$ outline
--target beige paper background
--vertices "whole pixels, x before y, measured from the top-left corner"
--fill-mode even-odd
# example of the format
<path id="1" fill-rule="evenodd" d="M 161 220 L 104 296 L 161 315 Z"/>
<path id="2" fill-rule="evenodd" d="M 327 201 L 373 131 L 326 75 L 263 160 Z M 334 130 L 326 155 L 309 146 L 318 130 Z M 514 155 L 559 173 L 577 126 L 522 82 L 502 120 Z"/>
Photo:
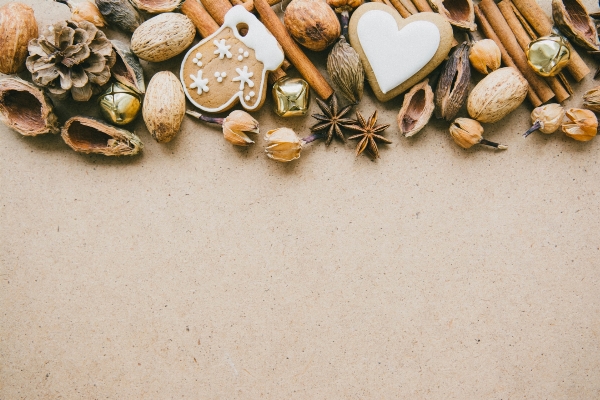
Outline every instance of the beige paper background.
<path id="1" fill-rule="evenodd" d="M 236 149 L 224 141 L 218 129 L 186 118 L 181 133 L 169 145 L 154 142 L 139 119 L 134 128 L 147 146 L 140 157 L 117 159 L 73 153 L 58 136 L 27 138 L 0 126 L 0 399 L 397 399 L 593 399 L 600 398 L 599 163 L 600 139 L 580 144 L 560 134 L 519 136 L 530 124 L 528 103 L 499 123 L 485 126 L 487 138 L 510 145 L 507 151 L 497 152 L 482 148 L 463 151 L 450 140 L 446 123 L 434 121 L 412 141 L 399 136 L 394 119 L 402 101 L 377 104 L 369 90 L 358 108 L 365 116 L 379 108 L 381 122 L 393 124 L 386 134 L 395 143 L 382 147 L 380 161 L 353 157 L 353 145 L 313 143 L 298 162 L 278 164 L 264 157 L 262 133 L 253 148 Z M 263 132 L 286 124 L 305 137 L 312 118 L 281 119 L 274 116 L 270 99 L 257 115 Z M 25 1 L 33 6 L 41 27 L 68 16 L 65 6 L 47 1 Z M 62 121 L 74 114 L 98 115 L 94 104 L 58 110 Z M 578 107 L 582 93 L 596 84 L 591 77 L 574 86 L 578 94 L 566 104 Z M 159 69 L 177 70 L 181 57 L 145 68 L 148 78 Z M 598 6 L 587 1 L 591 12 Z"/>

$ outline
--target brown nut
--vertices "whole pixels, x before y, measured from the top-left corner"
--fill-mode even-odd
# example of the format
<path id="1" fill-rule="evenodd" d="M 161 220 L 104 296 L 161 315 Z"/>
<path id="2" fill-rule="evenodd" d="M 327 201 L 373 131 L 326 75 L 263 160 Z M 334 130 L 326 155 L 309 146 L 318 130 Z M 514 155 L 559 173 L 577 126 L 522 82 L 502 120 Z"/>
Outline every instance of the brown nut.
<path id="1" fill-rule="evenodd" d="M 169 142 L 179 132 L 180 126 L 185 114 L 185 97 L 180 80 L 172 73 L 168 71 L 163 71 L 155 74 L 148 84 L 142 110 L 145 123 L 148 130 L 154 138 L 159 142 Z"/>
<path id="2" fill-rule="evenodd" d="M 286 9 L 284 16 L 284 23 L 291 36 L 299 43 L 310 50 L 317 51 L 321 51 L 325 49 L 329 46 L 340 36 L 341 30 L 340 24 L 334 11 L 323 0 L 293 0 Z"/>
<path id="3" fill-rule="evenodd" d="M 131 50 L 140 58 L 147 61 L 155 62 L 159 62 L 167 60 L 181 53 L 192 44 L 196 31 L 195 27 L 190 19 L 183 14 L 173 13 L 164 13 L 150 19 L 139 26 L 135 31 L 131 39 Z"/>
<path id="4" fill-rule="evenodd" d="M 4 74 L 14 74 L 21 71 L 25 68 L 25 61 L 28 55 L 28 42 L 38 37 L 38 26 L 33 11 L 29 6 L 19 3 L 8 3 L 0 8 L 0 72 Z"/>

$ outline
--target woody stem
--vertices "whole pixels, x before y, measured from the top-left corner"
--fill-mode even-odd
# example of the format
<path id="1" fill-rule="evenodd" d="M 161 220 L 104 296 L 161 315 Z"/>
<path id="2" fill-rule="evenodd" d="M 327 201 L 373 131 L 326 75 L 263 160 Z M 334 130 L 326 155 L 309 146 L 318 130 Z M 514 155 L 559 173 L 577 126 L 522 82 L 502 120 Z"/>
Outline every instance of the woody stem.
<path id="1" fill-rule="evenodd" d="M 323 139 L 324 137 L 324 135 L 322 134 L 316 133 L 301 139 L 304 144 L 307 144 L 319 139 Z"/>
<path id="2" fill-rule="evenodd" d="M 486 139 L 481 139 L 481 140 L 479 143 L 479 144 L 484 145 L 486 145 L 497 149 L 504 150 L 508 148 L 508 146 L 496 143 L 497 142 L 493 142 Z"/>
<path id="3" fill-rule="evenodd" d="M 341 32 L 344 37 L 348 40 L 348 32 L 349 20 L 350 18 L 348 10 L 345 10 L 341 12 L 340 16 L 341 28 Z"/>
<path id="4" fill-rule="evenodd" d="M 541 127 L 540 121 L 536 121 L 523 135 L 523 137 L 527 137 L 533 132 L 537 130 Z"/>
<path id="5" fill-rule="evenodd" d="M 187 114 L 205 122 L 223 125 L 224 121 L 224 118 L 219 118 L 209 117 L 192 110 L 187 110 L 186 113 Z"/>

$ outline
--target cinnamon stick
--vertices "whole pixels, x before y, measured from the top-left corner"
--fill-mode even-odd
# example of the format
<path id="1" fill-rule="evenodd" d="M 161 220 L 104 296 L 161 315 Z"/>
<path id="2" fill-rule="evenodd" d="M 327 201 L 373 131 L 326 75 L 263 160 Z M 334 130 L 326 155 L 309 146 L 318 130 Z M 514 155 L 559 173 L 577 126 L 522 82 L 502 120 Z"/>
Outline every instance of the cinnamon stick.
<path id="1" fill-rule="evenodd" d="M 224 19 L 226 12 L 233 7 L 228 0 L 200 0 L 203 6 L 217 23 L 220 27 L 224 23 Z"/>
<path id="2" fill-rule="evenodd" d="M 552 24 L 549 18 L 537 3 L 536 0 L 513 0 L 514 4 L 523 16 L 540 36 L 550 35 L 552 31 Z M 591 72 L 574 48 L 570 44 L 571 59 L 566 68 L 577 82 L 581 81 L 583 78 Z"/>
<path id="3" fill-rule="evenodd" d="M 526 56 L 520 46 L 506 21 L 503 17 L 494 0 L 483 0 L 478 4 L 482 12 L 483 12 L 492 28 L 500 40 L 518 68 L 543 103 L 547 102 L 554 97 L 554 94 L 546 82 L 529 67 Z"/>
<path id="4" fill-rule="evenodd" d="M 530 37 L 518 19 L 513 10 L 512 4 L 510 0 L 502 0 L 498 5 L 499 9 L 513 33 L 522 50 L 527 51 L 529 44 L 534 37 Z M 562 102 L 570 97 L 569 93 L 567 91 L 556 77 L 548 77 L 544 78 L 554 93 L 558 102 Z"/>
<path id="5" fill-rule="evenodd" d="M 430 6 L 427 0 L 412 0 L 412 2 L 416 9 L 420 12 L 433 12 L 433 10 Z"/>
<path id="6" fill-rule="evenodd" d="M 193 23 L 197 29 L 201 37 L 207 37 L 219 29 L 219 26 L 197 0 L 185 0 L 181 7 L 182 13 L 188 17 Z"/>
<path id="7" fill-rule="evenodd" d="M 288 33 L 285 27 L 266 0 L 254 0 L 254 5 L 261 18 L 262 22 L 265 26 L 276 38 L 282 47 L 287 58 L 296 68 L 313 89 L 318 96 L 324 100 L 329 99 L 334 91 L 314 65 L 298 46 Z"/>
<path id="8" fill-rule="evenodd" d="M 408 9 L 404 6 L 400 0 L 390 0 L 391 5 L 398 11 L 403 18 L 407 18 L 411 16 L 412 15 Z"/>
<path id="9" fill-rule="evenodd" d="M 419 12 L 412 2 L 409 0 L 400 0 L 401 2 L 404 6 L 411 14 L 415 14 Z"/>
<path id="10" fill-rule="evenodd" d="M 504 47 L 484 15 L 476 4 L 474 8 L 475 16 L 477 20 L 479 28 L 485 37 L 494 41 L 500 49 L 501 55 L 501 59 L 505 66 L 514 68 L 518 70 L 514 62 Z M 528 98 L 534 107 L 541 106 L 542 102 L 530 85 L 528 91 Z"/>

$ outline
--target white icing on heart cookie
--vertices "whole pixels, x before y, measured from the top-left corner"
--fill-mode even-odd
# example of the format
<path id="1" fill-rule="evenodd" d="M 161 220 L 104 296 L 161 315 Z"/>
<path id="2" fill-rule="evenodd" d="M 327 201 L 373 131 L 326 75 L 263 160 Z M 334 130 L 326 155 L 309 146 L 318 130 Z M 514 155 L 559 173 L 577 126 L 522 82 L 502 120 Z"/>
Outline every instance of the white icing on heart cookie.
<path id="1" fill-rule="evenodd" d="M 227 13 L 220 29 L 197 44 L 188 51 L 182 63 L 180 77 L 187 98 L 197 107 L 206 112 L 220 112 L 229 109 L 239 101 L 244 108 L 249 111 L 256 110 L 263 104 L 267 89 L 266 75 L 268 71 L 274 71 L 283 63 L 284 54 L 277 41 L 259 20 L 242 6 L 234 6 Z M 246 30 L 244 37 L 239 33 L 242 28 Z M 212 87 L 217 85 L 218 89 Z"/>
<path id="2" fill-rule="evenodd" d="M 441 38 L 439 28 L 434 24 L 427 21 L 417 21 L 410 23 L 399 30 L 395 19 L 388 13 L 378 10 L 372 10 L 365 13 L 358 22 L 357 29 L 358 38 L 365 54 L 369 61 L 382 92 L 386 93 L 400 85 L 421 70 L 434 56 L 439 46 Z"/>

